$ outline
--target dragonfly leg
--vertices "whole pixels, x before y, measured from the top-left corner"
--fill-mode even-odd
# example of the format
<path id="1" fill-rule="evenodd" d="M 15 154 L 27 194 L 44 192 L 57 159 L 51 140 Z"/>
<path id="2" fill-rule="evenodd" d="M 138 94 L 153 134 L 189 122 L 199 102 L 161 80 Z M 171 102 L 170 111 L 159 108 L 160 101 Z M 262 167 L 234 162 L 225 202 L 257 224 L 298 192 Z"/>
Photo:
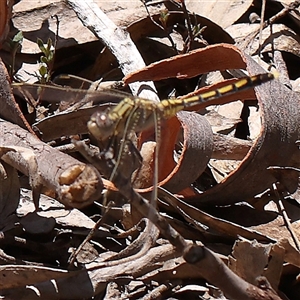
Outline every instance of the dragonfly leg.
<path id="1" fill-rule="evenodd" d="M 109 181 L 114 181 L 114 177 L 117 171 L 122 173 L 124 177 L 132 179 L 132 176 L 133 172 L 140 168 L 143 160 L 141 155 L 139 151 L 135 146 L 131 140 L 127 139 L 123 140 L 122 138 L 116 147 L 113 148 L 117 150 L 116 153 L 119 153 L 117 158 L 115 160 L 115 166 L 109 178 L 111 180 Z"/>

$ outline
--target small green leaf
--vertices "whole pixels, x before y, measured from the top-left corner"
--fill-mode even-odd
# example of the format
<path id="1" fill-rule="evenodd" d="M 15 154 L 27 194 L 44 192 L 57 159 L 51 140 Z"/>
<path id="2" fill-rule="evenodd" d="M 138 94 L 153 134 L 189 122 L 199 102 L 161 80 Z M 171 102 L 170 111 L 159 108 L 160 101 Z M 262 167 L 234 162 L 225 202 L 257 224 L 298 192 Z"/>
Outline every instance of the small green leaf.
<path id="1" fill-rule="evenodd" d="M 51 50 L 52 45 L 52 41 L 49 37 L 48 39 L 47 44 L 47 49 L 50 50 Z"/>
<path id="2" fill-rule="evenodd" d="M 170 15 L 168 10 L 166 9 L 165 9 L 160 12 L 160 16 L 159 19 L 163 27 L 165 28 L 167 27 L 167 23 L 169 16 Z"/>
<path id="3" fill-rule="evenodd" d="M 54 56 L 54 54 L 52 50 L 47 57 L 48 61 L 49 62 L 53 60 Z"/>
<path id="4" fill-rule="evenodd" d="M 47 64 L 48 62 L 48 60 L 45 56 L 41 56 L 40 61 L 43 63 Z"/>
<path id="5" fill-rule="evenodd" d="M 15 43 L 16 43 L 20 44 L 23 40 L 24 36 L 23 38 L 23 34 L 22 31 L 20 31 L 14 36 L 12 41 Z"/>
<path id="6" fill-rule="evenodd" d="M 40 66 L 39 71 L 39 72 L 43 78 L 44 76 L 45 78 L 45 74 L 46 75 L 48 71 L 46 67 L 44 65 Z"/>
<path id="7" fill-rule="evenodd" d="M 37 44 L 40 50 L 44 53 L 45 53 L 46 49 L 44 46 L 43 41 L 39 38 L 37 38 Z"/>

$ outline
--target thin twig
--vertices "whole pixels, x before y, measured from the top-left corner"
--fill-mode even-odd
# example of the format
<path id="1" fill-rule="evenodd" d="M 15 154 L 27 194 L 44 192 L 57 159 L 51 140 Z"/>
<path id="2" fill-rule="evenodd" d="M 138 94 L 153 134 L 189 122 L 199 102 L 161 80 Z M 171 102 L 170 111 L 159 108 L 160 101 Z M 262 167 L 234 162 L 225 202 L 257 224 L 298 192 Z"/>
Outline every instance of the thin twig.
<path id="1" fill-rule="evenodd" d="M 186 45 L 186 49 L 184 49 L 184 52 L 188 52 L 191 48 L 193 42 L 194 36 L 193 36 L 191 20 L 189 14 L 189 13 L 185 4 L 185 1 L 182 1 L 182 10 L 186 21 L 187 31 L 188 29 L 188 34 L 189 38 L 188 39 L 188 43 Z"/>
<path id="2" fill-rule="evenodd" d="M 263 0 L 262 3 L 261 14 L 260 21 L 259 38 L 259 52 L 258 54 L 260 58 L 262 43 L 262 34 L 264 22 L 265 11 L 266 5 L 266 0 Z"/>
<path id="3" fill-rule="evenodd" d="M 298 240 L 297 236 L 294 231 L 292 227 L 288 216 L 283 203 L 282 198 L 278 190 L 277 185 L 276 183 L 273 183 L 272 187 L 273 191 L 277 198 L 277 202 L 278 210 L 279 210 L 290 233 L 293 240 L 298 251 L 300 251 L 300 244 Z"/>
<path id="4" fill-rule="evenodd" d="M 108 213 L 110 209 L 113 205 L 114 203 L 111 201 L 110 201 L 107 206 L 103 215 L 103 217 L 99 219 L 81 244 L 79 246 L 76 250 L 76 251 L 72 253 L 68 261 L 69 267 L 74 265 L 75 260 L 79 253 L 83 248 L 86 244 L 88 242 L 89 242 L 101 225 L 105 222 L 109 215 Z"/>

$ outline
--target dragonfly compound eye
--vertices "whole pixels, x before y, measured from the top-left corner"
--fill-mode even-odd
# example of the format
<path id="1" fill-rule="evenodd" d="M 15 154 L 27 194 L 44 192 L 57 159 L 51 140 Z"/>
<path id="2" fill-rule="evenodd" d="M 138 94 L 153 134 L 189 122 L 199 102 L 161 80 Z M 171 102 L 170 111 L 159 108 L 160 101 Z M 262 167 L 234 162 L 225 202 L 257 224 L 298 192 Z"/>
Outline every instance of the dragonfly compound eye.
<path id="1" fill-rule="evenodd" d="M 107 112 L 95 112 L 91 117 L 87 125 L 90 132 L 96 139 L 101 140 L 105 140 L 111 136 L 112 136 L 115 130 L 115 124 L 111 118 L 109 116 Z"/>

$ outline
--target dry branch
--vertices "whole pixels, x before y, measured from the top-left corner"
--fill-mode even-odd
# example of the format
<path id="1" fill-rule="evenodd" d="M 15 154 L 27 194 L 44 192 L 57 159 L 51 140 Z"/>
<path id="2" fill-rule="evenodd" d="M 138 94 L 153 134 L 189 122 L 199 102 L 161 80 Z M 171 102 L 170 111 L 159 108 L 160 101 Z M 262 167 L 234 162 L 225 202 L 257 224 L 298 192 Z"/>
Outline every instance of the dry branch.
<path id="1" fill-rule="evenodd" d="M 60 201 L 65 205 L 73 207 L 80 208 L 88 205 L 100 197 L 102 189 L 102 183 L 101 178 L 97 170 L 91 166 L 86 165 L 67 155 L 60 152 L 44 143 L 27 131 L 9 122 L 0 119 L 0 146 L 12 148 L 16 146 L 31 150 L 33 151 L 37 164 L 39 176 L 41 180 L 41 184 L 54 191 L 58 194 Z M 19 151 L 10 151 L 1 158 L 27 176 L 32 176 L 31 171 L 31 167 Z"/>
<path id="2" fill-rule="evenodd" d="M 86 27 L 90 29 L 110 50 L 112 54 L 116 57 L 123 73 L 125 75 L 142 68 L 146 66 L 140 54 L 135 45 L 130 38 L 128 32 L 117 26 L 106 16 L 95 2 L 91 1 L 67 0 L 68 3 L 76 13 L 78 17 Z M 129 85 L 134 95 L 138 95 L 148 99 L 158 100 L 158 99 L 155 93 L 155 87 L 152 82 L 139 82 Z"/>

